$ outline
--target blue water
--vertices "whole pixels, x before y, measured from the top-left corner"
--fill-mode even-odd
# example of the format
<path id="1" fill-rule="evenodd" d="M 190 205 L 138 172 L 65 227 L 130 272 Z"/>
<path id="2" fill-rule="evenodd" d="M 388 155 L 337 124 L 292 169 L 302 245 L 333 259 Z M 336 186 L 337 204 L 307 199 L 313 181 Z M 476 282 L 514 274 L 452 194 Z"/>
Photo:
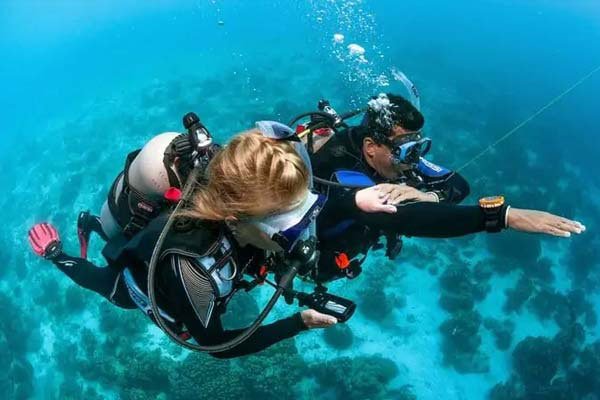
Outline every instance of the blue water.
<path id="1" fill-rule="evenodd" d="M 159 1 L 50 2 L 6 0 L 0 3 L 0 103 L 2 175 L 0 254 L 5 261 L 0 276 L 0 398 L 159 398 L 167 399 L 218 398 L 483 399 L 507 399 L 600 398 L 600 329 L 595 319 L 600 310 L 600 263 L 598 153 L 600 71 L 461 172 L 472 184 L 471 205 L 482 194 L 504 193 L 517 206 L 542 209 L 582 220 L 589 229 L 584 235 L 566 240 L 507 234 L 495 238 L 484 235 L 444 241 L 408 239 L 401 260 L 391 264 L 379 251 L 371 255 L 363 275 L 355 281 L 337 282 L 330 290 L 355 298 L 360 308 L 345 328 L 307 332 L 259 355 L 229 362 L 188 354 L 172 345 L 137 312 L 124 312 L 70 283 L 62 274 L 33 256 L 26 246 L 26 229 L 35 222 L 49 219 L 61 229 L 67 250 L 76 250 L 75 219 L 79 209 L 99 210 L 113 177 L 121 170 L 125 154 L 161 131 L 180 130 L 182 114 L 195 110 L 220 141 L 264 118 L 286 121 L 296 114 L 313 109 L 320 98 L 327 97 L 338 110 L 349 110 L 380 91 L 405 93 L 392 74 L 393 68 L 405 72 L 420 89 L 427 132 L 434 142 L 433 160 L 451 168 L 459 167 L 600 65 L 600 2 L 583 0 L 382 1 Z M 441 307 L 445 295 L 471 297 L 476 313 L 451 313 Z M 348 54 L 347 46 L 354 42 L 366 50 L 362 61 Z M 508 333 L 509 342 L 499 346 L 493 332 Z M 276 309 L 273 318 L 291 313 L 284 303 Z M 333 43 L 334 33 L 344 34 L 344 44 Z M 94 243 L 95 261 L 102 263 Z"/>

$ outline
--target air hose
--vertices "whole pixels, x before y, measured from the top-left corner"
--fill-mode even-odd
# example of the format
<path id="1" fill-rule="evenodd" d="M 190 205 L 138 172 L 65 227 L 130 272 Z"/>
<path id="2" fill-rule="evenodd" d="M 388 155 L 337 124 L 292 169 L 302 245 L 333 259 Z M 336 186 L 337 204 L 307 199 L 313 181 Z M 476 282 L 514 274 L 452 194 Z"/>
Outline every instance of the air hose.
<path id="1" fill-rule="evenodd" d="M 342 125 L 344 121 L 357 115 L 365 111 L 365 109 L 355 109 L 337 117 L 329 113 L 322 111 L 315 111 L 302 113 L 293 118 L 288 124 L 288 126 L 292 126 L 302 119 L 308 117 L 317 116 L 321 117 L 325 120 L 318 122 L 314 125 L 309 127 L 304 131 L 297 135 L 301 138 L 317 129 L 325 127 L 330 127 L 334 129 Z M 318 183 L 324 185 L 334 187 L 353 189 L 364 189 L 365 185 L 359 185 L 345 184 L 314 176 L 313 180 Z"/>

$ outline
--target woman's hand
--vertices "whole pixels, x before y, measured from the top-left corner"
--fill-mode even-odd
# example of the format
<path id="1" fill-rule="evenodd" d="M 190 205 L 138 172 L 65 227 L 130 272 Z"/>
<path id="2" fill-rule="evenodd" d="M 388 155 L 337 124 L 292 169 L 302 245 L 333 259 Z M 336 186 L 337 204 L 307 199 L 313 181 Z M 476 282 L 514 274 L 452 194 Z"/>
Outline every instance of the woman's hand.
<path id="1" fill-rule="evenodd" d="M 311 309 L 301 311 L 301 316 L 302 320 L 306 327 L 310 329 L 317 328 L 325 328 L 334 325 L 338 322 L 336 318 L 332 316 L 318 312 L 312 309 Z"/>
<path id="2" fill-rule="evenodd" d="M 580 234 L 586 230 L 585 226 L 579 222 L 571 220 L 546 212 L 533 210 L 509 208 L 507 218 L 507 224 L 509 228 L 525 232 L 547 234 L 560 237 L 570 237 L 572 233 Z"/>
<path id="3" fill-rule="evenodd" d="M 396 207 L 390 204 L 386 204 L 389 198 L 389 194 L 380 196 L 380 185 L 378 185 L 359 190 L 355 195 L 355 203 L 360 210 L 367 213 L 378 213 L 376 212 L 394 213 L 397 211 Z"/>
<path id="4" fill-rule="evenodd" d="M 358 191 L 355 196 L 355 201 L 359 209 L 367 213 L 374 213 L 378 212 L 393 213 L 397 212 L 396 205 L 406 201 L 425 202 L 439 202 L 438 196 L 431 192 L 422 192 L 404 184 L 380 184 Z"/>
<path id="5" fill-rule="evenodd" d="M 387 196 L 387 204 L 396 205 L 407 201 L 420 202 L 438 202 L 439 200 L 438 196 L 432 192 L 423 192 L 417 189 L 404 184 L 380 184 L 376 186 L 381 199 Z"/>

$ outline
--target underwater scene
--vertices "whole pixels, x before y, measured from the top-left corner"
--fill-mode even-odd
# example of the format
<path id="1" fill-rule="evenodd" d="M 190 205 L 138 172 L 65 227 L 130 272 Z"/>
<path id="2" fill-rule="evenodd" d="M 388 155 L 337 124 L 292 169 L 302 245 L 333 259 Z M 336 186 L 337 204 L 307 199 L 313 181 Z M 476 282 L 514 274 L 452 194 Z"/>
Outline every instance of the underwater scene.
<path id="1" fill-rule="evenodd" d="M 600 399 L 600 187 L 598 159 L 600 152 L 600 2 L 593 0 L 419 0 L 171 0 L 151 1 L 2 0 L 0 4 L 0 94 L 1 145 L 0 250 L 0 399 L 347 399 L 459 399 L 463 400 Z M 127 155 L 163 132 L 187 132 L 181 118 L 188 112 L 196 113 L 216 143 L 225 144 L 237 133 L 253 128 L 257 121 L 274 120 L 287 124 L 299 115 L 315 111 L 323 98 L 340 114 L 362 108 L 344 122 L 358 127 L 368 101 L 381 93 L 399 94 L 419 107 L 425 121 L 421 134 L 432 140 L 427 160 L 462 175 L 471 191 L 461 204 L 475 206 L 483 196 L 503 195 L 512 208 L 541 210 L 583 223 L 585 231 L 567 238 L 507 230 L 497 233 L 478 232 L 451 237 L 441 234 L 403 235 L 401 253 L 389 256 L 389 236 L 367 250 L 360 275 L 327 282 L 328 292 L 357 304 L 350 319 L 321 329 L 301 330 L 254 354 L 228 358 L 192 351 L 175 343 L 140 310 L 119 308 L 92 290 L 86 290 L 60 270 L 94 266 L 53 265 L 30 248 L 29 228 L 46 221 L 59 231 L 63 252 L 79 256 L 78 215 L 86 209 L 99 216 L 116 177 L 123 171 Z M 269 284 L 234 293 L 222 323 L 239 328 L 250 326 L 275 292 Z M 280 297 L 264 321 L 265 326 L 307 308 Z M 109 268 L 103 254 L 104 240 L 96 233 L 89 238 L 89 261 L 98 267 Z M 314 284 L 295 278 L 294 289 L 312 291 Z"/>

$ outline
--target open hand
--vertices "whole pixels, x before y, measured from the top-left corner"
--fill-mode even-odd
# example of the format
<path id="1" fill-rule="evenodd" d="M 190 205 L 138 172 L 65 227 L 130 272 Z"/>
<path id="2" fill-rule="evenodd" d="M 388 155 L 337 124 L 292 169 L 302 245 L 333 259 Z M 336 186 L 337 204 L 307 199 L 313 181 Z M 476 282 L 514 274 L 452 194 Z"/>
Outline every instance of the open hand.
<path id="1" fill-rule="evenodd" d="M 375 213 L 379 212 L 390 213 L 395 213 L 397 210 L 395 206 L 387 203 L 390 197 L 389 193 L 382 196 L 380 196 L 380 184 L 375 186 L 370 187 L 358 191 L 355 196 L 355 203 L 360 210 L 367 213 Z"/>
<path id="2" fill-rule="evenodd" d="M 387 196 L 387 204 L 396 205 L 407 201 L 420 202 L 437 202 L 438 198 L 436 195 L 430 192 L 423 192 L 417 189 L 404 184 L 380 184 L 375 186 L 381 199 Z"/>
<path id="3" fill-rule="evenodd" d="M 586 227 L 579 222 L 555 215 L 544 211 L 510 208 L 508 212 L 507 221 L 509 228 L 524 232 L 537 233 L 541 233 L 561 237 L 570 237 L 572 233 L 579 234 L 585 231 Z"/>
<path id="4" fill-rule="evenodd" d="M 306 326 L 310 329 L 317 328 L 325 328 L 334 325 L 338 322 L 336 318 L 332 316 L 325 314 L 319 312 L 311 309 L 301 311 L 301 316 L 302 320 Z"/>

